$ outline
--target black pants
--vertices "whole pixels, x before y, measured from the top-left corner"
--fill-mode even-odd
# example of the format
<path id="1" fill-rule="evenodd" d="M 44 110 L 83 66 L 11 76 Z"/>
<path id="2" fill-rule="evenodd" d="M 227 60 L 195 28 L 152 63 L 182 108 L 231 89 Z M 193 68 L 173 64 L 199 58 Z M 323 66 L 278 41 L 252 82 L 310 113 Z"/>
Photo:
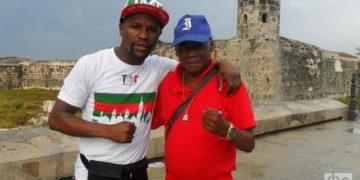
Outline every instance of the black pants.
<path id="1" fill-rule="evenodd" d="M 80 156 L 81 160 L 84 165 L 89 171 L 88 176 L 88 180 L 148 180 L 147 169 L 148 165 L 148 161 L 146 157 L 141 160 L 137 162 L 125 165 L 113 164 L 104 162 L 94 161 L 90 161 L 82 154 L 80 154 Z"/>
<path id="2" fill-rule="evenodd" d="M 121 179 L 115 178 L 111 178 L 105 177 L 89 174 L 88 179 L 89 180 L 148 180 L 148 176 L 147 173 L 146 168 L 142 170 L 132 171 L 134 172 L 128 172 L 125 170 L 124 169 L 122 173 L 122 177 Z"/>

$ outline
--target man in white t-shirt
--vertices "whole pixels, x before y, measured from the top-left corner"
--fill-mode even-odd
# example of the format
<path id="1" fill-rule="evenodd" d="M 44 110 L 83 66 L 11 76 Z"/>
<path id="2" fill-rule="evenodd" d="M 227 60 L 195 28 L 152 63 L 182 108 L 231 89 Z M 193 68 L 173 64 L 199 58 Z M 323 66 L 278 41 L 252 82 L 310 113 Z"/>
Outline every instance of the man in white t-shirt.
<path id="1" fill-rule="evenodd" d="M 79 137 L 79 155 L 75 164 L 75 176 L 76 180 L 95 179 L 135 179 L 144 180 L 148 179 L 146 170 L 147 164 L 146 153 L 149 139 L 151 119 L 157 90 L 162 79 L 176 66 L 177 62 L 168 58 L 153 55 L 149 55 L 155 47 L 164 26 L 168 23 L 169 17 L 167 13 L 159 2 L 155 0 L 142 1 L 138 0 L 129 0 L 121 13 L 119 31 L 122 38 L 120 46 L 103 50 L 81 57 L 75 65 L 65 80 L 49 118 L 49 128 L 69 135 Z M 221 73 L 229 72 L 225 77 L 234 92 L 240 84 L 240 76 L 236 69 L 230 63 L 224 63 L 220 69 Z M 78 111 L 82 112 L 81 118 L 74 115 Z"/>

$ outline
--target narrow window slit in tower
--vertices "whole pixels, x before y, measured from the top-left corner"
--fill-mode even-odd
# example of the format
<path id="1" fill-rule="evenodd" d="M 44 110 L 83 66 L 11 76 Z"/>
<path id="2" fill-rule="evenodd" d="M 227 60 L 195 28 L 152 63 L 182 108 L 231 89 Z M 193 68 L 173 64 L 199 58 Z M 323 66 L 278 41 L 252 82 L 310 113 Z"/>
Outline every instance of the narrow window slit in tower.
<path id="1" fill-rule="evenodd" d="M 267 14 L 265 12 L 262 16 L 262 23 L 267 23 Z"/>

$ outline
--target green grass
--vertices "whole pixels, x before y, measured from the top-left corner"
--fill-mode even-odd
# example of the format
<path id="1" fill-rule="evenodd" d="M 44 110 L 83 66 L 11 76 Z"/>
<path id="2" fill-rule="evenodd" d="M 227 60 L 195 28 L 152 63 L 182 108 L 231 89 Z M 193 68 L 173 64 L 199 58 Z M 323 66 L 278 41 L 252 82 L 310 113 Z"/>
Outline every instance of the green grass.
<path id="1" fill-rule="evenodd" d="M 345 104 L 349 105 L 350 103 L 350 97 L 348 96 L 346 97 L 337 98 L 334 100 L 337 100 Z M 360 96 L 356 96 L 356 109 L 359 110 L 360 110 Z"/>
<path id="2" fill-rule="evenodd" d="M 11 128 L 26 125 L 28 121 L 33 117 L 37 117 L 43 115 L 47 115 L 42 109 L 43 101 L 48 100 L 55 100 L 58 93 L 58 91 L 51 90 L 31 89 L 26 90 L 0 90 L 0 128 Z"/>

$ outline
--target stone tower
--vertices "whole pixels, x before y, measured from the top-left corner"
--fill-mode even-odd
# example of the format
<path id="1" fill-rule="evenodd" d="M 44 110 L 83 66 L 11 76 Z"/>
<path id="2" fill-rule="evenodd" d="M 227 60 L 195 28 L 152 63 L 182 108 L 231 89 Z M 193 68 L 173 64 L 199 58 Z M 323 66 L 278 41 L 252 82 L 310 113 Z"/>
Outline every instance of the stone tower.
<path id="1" fill-rule="evenodd" d="M 278 42 L 279 38 L 280 16 L 280 0 L 239 0 L 238 9 L 238 26 L 237 31 L 238 29 L 237 36 L 242 40 L 249 40 L 253 39 L 258 42 L 254 43 L 267 42 Z"/>
<path id="2" fill-rule="evenodd" d="M 237 29 L 237 33 L 235 37 L 229 40 L 220 40 L 215 43 L 216 48 L 213 54 L 214 59 L 225 59 L 231 61 L 236 64 L 241 73 L 241 77 L 245 83 L 251 98 L 253 105 L 264 104 L 272 104 L 281 102 L 283 99 L 283 78 L 282 57 L 279 32 L 280 22 L 280 0 L 238 0 Z M 163 55 L 172 56 L 168 54 L 169 48 L 163 47 L 159 47 L 158 52 Z M 230 27 L 223 27 L 223 31 L 229 31 Z M 174 57 L 174 53 L 171 51 Z"/>
<path id="3" fill-rule="evenodd" d="M 276 103 L 281 101 L 283 92 L 282 93 L 281 59 L 280 40 L 279 36 L 280 18 L 280 0 L 238 0 L 238 30 L 235 39 L 239 44 L 238 55 L 240 58 L 237 63 L 244 79 L 248 87 L 252 100 L 256 104 L 263 104 Z"/>

